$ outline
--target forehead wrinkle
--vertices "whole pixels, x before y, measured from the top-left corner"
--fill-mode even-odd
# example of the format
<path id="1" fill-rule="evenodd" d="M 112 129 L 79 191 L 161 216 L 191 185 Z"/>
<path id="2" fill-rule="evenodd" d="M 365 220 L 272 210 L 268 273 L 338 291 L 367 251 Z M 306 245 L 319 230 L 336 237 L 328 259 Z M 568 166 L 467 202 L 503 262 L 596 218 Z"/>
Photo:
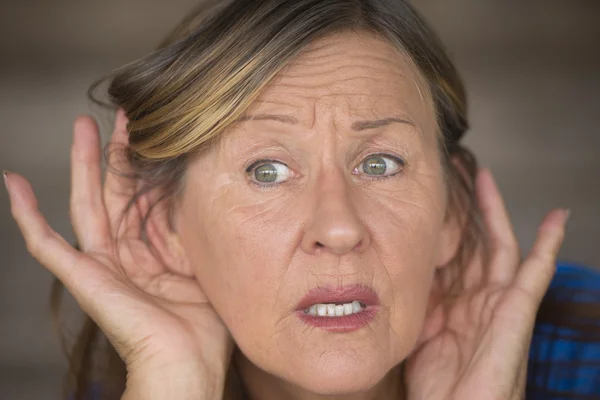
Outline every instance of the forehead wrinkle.
<path id="1" fill-rule="evenodd" d="M 282 76 L 275 82 L 273 82 L 273 87 L 299 87 L 304 88 L 319 87 L 361 80 L 363 84 L 370 83 L 377 83 L 389 85 L 391 79 L 394 83 L 398 83 L 400 78 L 400 83 L 403 87 L 407 78 L 403 71 L 376 70 L 376 68 L 360 68 L 356 66 L 343 66 L 336 68 L 331 68 L 324 70 L 320 68 L 316 71 L 306 71 L 301 74 L 289 75 Z M 307 78 L 310 78 L 311 85 L 306 83 Z M 381 75 L 376 78 L 371 75 Z M 304 82 L 299 85 L 298 81 Z"/>
<path id="2" fill-rule="evenodd" d="M 377 37 L 364 38 L 362 35 L 347 34 L 343 34 L 332 40 L 332 37 L 319 39 L 306 46 L 300 54 L 293 61 L 297 61 L 317 59 L 327 56 L 333 56 L 342 54 L 338 49 L 351 40 L 354 45 L 348 51 L 351 55 L 358 54 L 365 54 L 365 52 L 374 57 L 378 57 L 383 58 L 380 53 L 384 53 L 388 56 L 390 55 L 401 56 L 405 54 L 400 51 L 391 43 L 388 40 Z M 318 53 L 325 53 L 324 55 Z"/>
<path id="3" fill-rule="evenodd" d="M 267 105 L 272 104 L 278 106 L 285 105 L 283 106 L 288 106 L 293 108 L 297 107 L 297 105 L 290 103 L 285 102 L 284 100 L 280 101 L 272 100 L 266 100 L 259 97 L 259 98 L 255 100 L 249 108 L 250 110 L 256 107 L 257 108 L 262 105 Z"/>
<path id="4" fill-rule="evenodd" d="M 313 101 L 317 101 L 323 97 L 320 93 L 307 93 L 311 87 L 305 84 L 286 84 L 278 83 L 273 85 L 260 95 L 260 102 L 265 105 L 272 104 L 278 106 L 288 106 L 292 108 L 306 108 L 307 105 L 306 100 L 313 102 Z M 249 110 L 254 109 L 253 105 L 250 105 Z M 288 89 L 288 88 L 292 90 L 280 90 L 283 89 Z"/>
<path id="5" fill-rule="evenodd" d="M 412 64 L 408 56 L 386 43 L 383 46 L 378 46 L 375 48 L 371 45 L 367 47 L 363 46 L 354 47 L 347 49 L 345 45 L 343 50 L 340 50 L 340 46 L 328 46 L 334 51 L 329 53 L 307 56 L 303 52 L 296 58 L 289 61 L 286 65 L 276 76 L 286 76 L 290 77 L 303 76 L 312 71 L 305 71 L 308 69 L 319 69 L 324 67 L 328 71 L 332 71 L 331 64 L 339 64 L 338 68 L 332 70 L 338 72 L 342 68 L 350 69 L 354 68 L 361 69 L 388 69 L 396 71 L 402 70 Z M 352 56 L 351 64 L 348 63 L 348 56 Z"/>
<path id="6" fill-rule="evenodd" d="M 349 62 L 348 58 L 348 54 L 338 56 L 334 59 L 317 63 L 306 63 L 293 65 L 284 75 L 291 77 L 304 76 L 306 70 L 324 69 L 325 72 L 336 73 L 358 70 L 359 71 L 369 70 L 386 71 L 393 71 L 396 73 L 408 66 L 408 63 L 400 59 L 396 62 L 374 58 L 370 58 L 367 60 L 353 59 Z M 335 64 L 335 68 L 331 66 Z"/>
<path id="7" fill-rule="evenodd" d="M 404 118 L 417 110 L 412 110 L 412 103 L 406 103 L 412 98 L 424 105 L 427 96 L 420 86 L 422 79 L 410 75 L 417 73 L 410 59 L 391 44 L 378 38 L 374 46 L 371 40 L 360 41 L 361 46 L 351 46 L 348 53 L 348 36 L 337 36 L 334 40 L 327 38 L 316 42 L 319 46 L 311 46 L 285 66 L 266 87 L 258 102 L 262 111 L 281 106 L 293 108 L 284 114 L 292 114 L 297 117 L 303 126 L 314 128 L 320 100 L 335 96 L 351 99 L 350 108 L 369 109 L 365 119 L 370 119 L 373 114 L 380 118 L 388 118 L 399 114 L 402 119 L 410 119 L 415 122 L 414 118 Z M 381 98 L 398 104 L 388 105 L 377 111 Z M 422 136 L 428 129 L 423 128 L 415 130 Z M 348 54 L 355 56 L 348 65 Z M 314 121 L 304 121 L 310 117 L 312 111 Z M 418 122 L 429 124 L 419 118 Z M 276 114 L 283 114 L 280 109 Z M 409 98 L 401 94 L 407 93 Z M 339 46 L 340 41 L 345 43 Z"/>
<path id="8" fill-rule="evenodd" d="M 338 76 L 330 72 L 325 72 L 321 75 L 331 75 L 325 79 L 313 79 L 318 75 L 312 74 L 310 82 L 306 79 L 283 77 L 277 82 L 272 84 L 268 91 L 264 93 L 263 101 L 269 96 L 286 97 L 293 96 L 300 99 L 317 100 L 332 96 L 364 97 L 368 100 L 379 100 L 383 98 L 404 102 L 401 93 L 410 92 L 409 82 L 404 74 L 400 72 L 387 73 L 381 77 L 376 78 L 366 75 L 364 70 L 352 76 Z M 419 91 L 415 91 L 417 98 L 421 97 Z M 287 93 L 285 89 L 291 89 Z"/>
<path id="9" fill-rule="evenodd" d="M 302 53 L 296 58 L 289 61 L 286 65 L 280 72 L 280 74 L 287 74 L 299 67 L 304 70 L 307 67 L 321 67 L 326 66 L 333 61 L 350 67 L 371 68 L 375 65 L 389 67 L 396 69 L 408 66 L 411 62 L 407 55 L 386 44 L 383 48 L 374 49 L 373 46 L 366 47 L 354 47 L 340 51 L 339 46 L 331 48 L 336 52 L 319 55 L 306 56 Z M 352 63 L 347 65 L 348 62 L 346 58 L 352 55 Z"/>
<path id="10" fill-rule="evenodd" d="M 282 114 L 273 114 L 259 113 L 257 114 L 245 115 L 239 118 L 237 122 L 251 121 L 256 120 L 260 121 L 263 120 L 271 120 L 287 124 L 295 125 L 299 122 L 297 118 L 288 115 Z"/>
<path id="11" fill-rule="evenodd" d="M 396 63 L 381 57 L 372 57 L 364 62 L 357 63 L 355 59 L 348 66 L 347 53 L 336 56 L 337 60 L 319 60 L 318 64 L 313 63 L 293 61 L 272 80 L 268 85 L 265 93 L 271 94 L 285 88 L 299 89 L 303 91 L 313 88 L 321 88 L 340 84 L 362 79 L 365 86 L 372 88 L 372 83 L 380 83 L 389 88 L 390 81 L 405 86 L 410 81 L 406 75 L 405 70 L 410 64 L 398 57 Z M 373 61 L 378 60 L 383 61 L 383 66 Z M 375 78 L 371 75 L 381 75 Z"/>

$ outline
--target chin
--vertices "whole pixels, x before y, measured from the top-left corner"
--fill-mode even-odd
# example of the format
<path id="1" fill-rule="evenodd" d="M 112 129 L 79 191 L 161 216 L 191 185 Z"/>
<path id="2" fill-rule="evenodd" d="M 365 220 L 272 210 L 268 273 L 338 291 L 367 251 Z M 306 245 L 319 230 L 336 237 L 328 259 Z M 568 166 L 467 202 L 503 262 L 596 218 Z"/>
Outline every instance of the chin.
<path id="1" fill-rule="evenodd" d="M 381 382 L 390 369 L 381 367 L 386 363 L 363 357 L 358 357 L 354 354 L 322 354 L 317 360 L 306 363 L 307 367 L 299 371 L 291 371 L 292 382 L 307 391 L 321 395 L 346 395 L 368 391 Z"/>

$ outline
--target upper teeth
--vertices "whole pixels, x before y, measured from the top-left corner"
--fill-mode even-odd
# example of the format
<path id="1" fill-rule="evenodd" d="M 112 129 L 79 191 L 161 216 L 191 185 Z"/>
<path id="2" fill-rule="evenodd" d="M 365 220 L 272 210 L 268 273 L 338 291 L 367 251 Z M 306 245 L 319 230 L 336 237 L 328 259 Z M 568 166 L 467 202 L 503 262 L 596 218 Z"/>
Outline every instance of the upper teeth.
<path id="1" fill-rule="evenodd" d="M 362 311 L 366 306 L 362 303 L 356 300 L 350 303 L 338 304 L 316 304 L 304 310 L 305 313 L 314 316 L 341 316 L 354 314 Z"/>

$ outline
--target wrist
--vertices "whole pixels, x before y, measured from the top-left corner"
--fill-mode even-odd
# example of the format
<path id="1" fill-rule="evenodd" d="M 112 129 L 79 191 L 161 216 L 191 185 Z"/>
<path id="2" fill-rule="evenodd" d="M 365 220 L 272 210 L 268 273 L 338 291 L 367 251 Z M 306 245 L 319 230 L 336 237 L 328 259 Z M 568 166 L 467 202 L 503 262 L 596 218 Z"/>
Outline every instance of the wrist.
<path id="1" fill-rule="evenodd" d="M 145 367 L 135 371 L 128 371 L 126 390 L 121 400 L 169 400 L 173 399 L 184 400 L 221 400 L 224 388 L 226 372 L 222 367 L 215 368 L 211 370 L 203 365 L 180 365 L 176 366 Z"/>

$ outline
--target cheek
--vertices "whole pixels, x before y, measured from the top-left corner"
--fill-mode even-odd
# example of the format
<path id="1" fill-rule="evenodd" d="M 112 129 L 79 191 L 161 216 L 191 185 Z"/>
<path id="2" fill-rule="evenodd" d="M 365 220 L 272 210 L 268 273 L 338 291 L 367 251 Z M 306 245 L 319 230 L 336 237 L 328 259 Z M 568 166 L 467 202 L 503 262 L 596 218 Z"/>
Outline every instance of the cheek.
<path id="1" fill-rule="evenodd" d="M 231 332 L 237 342 L 252 340 L 247 345 L 256 346 L 265 333 L 273 329 L 280 304 L 280 293 L 291 258 L 296 250 L 298 241 L 296 224 L 300 218 L 295 217 L 289 199 L 282 196 L 272 196 L 268 201 L 257 203 L 256 198 L 242 195 L 234 189 L 221 188 L 210 200 L 195 205 L 195 215 L 183 223 L 188 227 L 183 234 L 187 253 L 195 269 L 197 278 L 208 298 Z M 196 237 L 195 241 L 190 241 L 189 237 Z"/>
<path id="2" fill-rule="evenodd" d="M 391 343 L 398 346 L 396 354 L 406 354 L 414 344 L 421 330 L 434 277 L 436 254 L 441 238 L 445 206 L 443 186 L 437 179 L 428 179 L 426 175 L 420 175 L 418 179 L 410 179 L 399 189 L 386 192 L 368 193 L 365 201 L 369 203 L 372 216 L 369 222 L 373 250 L 379 260 L 378 264 L 382 266 L 380 274 L 381 287 L 385 288 L 390 329 L 395 338 Z"/>

